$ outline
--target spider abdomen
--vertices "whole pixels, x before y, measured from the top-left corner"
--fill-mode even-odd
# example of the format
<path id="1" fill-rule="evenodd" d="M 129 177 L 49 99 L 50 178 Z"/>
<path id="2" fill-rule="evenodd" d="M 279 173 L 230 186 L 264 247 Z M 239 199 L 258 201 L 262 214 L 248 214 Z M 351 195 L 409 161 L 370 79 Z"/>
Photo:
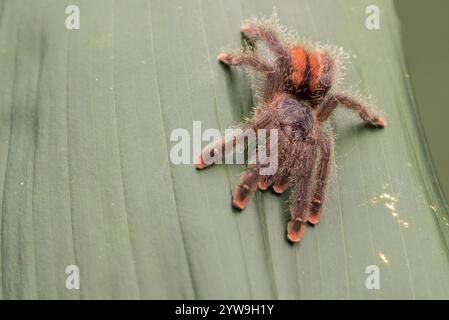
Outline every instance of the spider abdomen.
<path id="1" fill-rule="evenodd" d="M 289 79 L 291 82 L 294 91 L 301 93 L 304 95 L 312 95 L 312 93 L 318 90 L 318 81 L 321 71 L 320 62 L 317 54 L 301 46 L 293 46 L 290 50 L 292 69 Z"/>

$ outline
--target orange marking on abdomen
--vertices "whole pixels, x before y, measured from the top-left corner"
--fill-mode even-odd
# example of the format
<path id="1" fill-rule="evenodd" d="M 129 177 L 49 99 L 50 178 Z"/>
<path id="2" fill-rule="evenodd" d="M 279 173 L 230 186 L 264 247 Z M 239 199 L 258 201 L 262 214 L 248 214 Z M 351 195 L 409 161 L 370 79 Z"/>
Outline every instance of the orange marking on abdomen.
<path id="1" fill-rule="evenodd" d="M 293 83 L 296 87 L 299 87 L 306 76 L 305 73 L 307 65 L 307 60 L 308 58 L 310 70 L 309 68 L 310 75 L 309 76 L 310 80 L 309 84 L 309 89 L 313 91 L 317 89 L 318 85 L 318 79 L 321 71 L 321 67 L 317 56 L 312 52 L 307 50 L 300 46 L 292 47 L 290 53 L 291 54 L 294 70 L 291 75 L 291 79 Z"/>
<path id="2" fill-rule="evenodd" d="M 309 62 L 310 66 L 311 78 L 309 86 L 311 91 L 313 91 L 317 90 L 318 86 L 318 79 L 321 71 L 321 67 L 319 63 L 319 61 L 317 57 L 314 53 L 310 52 L 309 53 Z"/>
<path id="3" fill-rule="evenodd" d="M 292 58 L 292 62 L 294 69 L 294 70 L 291 76 L 291 79 L 294 85 L 297 87 L 300 85 L 303 79 L 304 72 L 306 65 L 306 58 L 307 54 L 303 47 L 297 46 L 291 49 L 290 53 Z"/>

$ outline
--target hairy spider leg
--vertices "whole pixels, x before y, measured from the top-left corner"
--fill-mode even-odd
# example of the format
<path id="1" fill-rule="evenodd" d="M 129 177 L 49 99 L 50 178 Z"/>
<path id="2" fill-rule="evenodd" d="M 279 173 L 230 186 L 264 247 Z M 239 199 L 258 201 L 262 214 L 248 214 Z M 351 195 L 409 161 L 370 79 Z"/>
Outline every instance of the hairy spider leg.
<path id="1" fill-rule="evenodd" d="M 247 170 L 242 173 L 240 177 L 240 183 L 235 187 L 233 197 L 233 205 L 237 208 L 243 210 L 246 206 L 250 198 L 251 193 L 255 191 L 257 187 L 260 177 L 259 170 L 258 166 L 250 166 Z"/>
<path id="2" fill-rule="evenodd" d="M 356 98 L 346 94 L 336 94 L 329 97 L 321 106 L 318 112 L 318 120 L 322 122 L 326 121 L 339 104 L 345 107 L 358 113 L 361 119 L 373 126 L 378 127 L 385 127 L 386 123 L 385 119 L 375 115 L 369 110 L 367 106 L 357 99 Z"/>
<path id="3" fill-rule="evenodd" d="M 247 130 L 251 129 L 245 129 L 240 134 L 229 137 L 226 140 L 226 137 L 219 140 L 204 148 L 200 155 L 196 158 L 195 164 L 197 169 L 203 169 L 209 167 L 216 162 L 207 163 L 203 160 L 214 156 L 219 153 L 221 156 L 221 161 L 229 154 L 234 151 L 234 147 L 238 138 L 247 134 Z"/>
<path id="4" fill-rule="evenodd" d="M 248 39 L 253 41 L 260 40 L 266 43 L 268 47 L 276 56 L 281 57 L 287 57 L 289 53 L 288 54 L 288 50 L 282 43 L 276 32 L 272 28 L 267 25 L 262 24 L 258 23 L 247 23 L 242 26 L 240 30 Z"/>
<path id="5" fill-rule="evenodd" d="M 256 55 L 252 53 L 246 53 L 240 52 L 238 53 L 222 53 L 217 56 L 217 59 L 221 62 L 227 65 L 238 66 L 242 65 L 251 67 L 257 71 L 264 73 L 273 72 L 273 67 L 262 59 Z"/>
<path id="6" fill-rule="evenodd" d="M 332 151 L 332 138 L 327 134 L 321 132 L 318 137 L 318 144 L 320 152 L 319 161 L 316 174 L 316 183 L 315 188 L 312 194 L 312 198 L 308 220 L 312 224 L 317 224 L 321 218 L 322 207 L 324 200 L 325 189 L 328 181 L 330 168 L 330 163 Z"/>
<path id="7" fill-rule="evenodd" d="M 274 176 L 272 175 L 263 175 L 265 176 L 261 176 L 258 184 L 258 188 L 263 191 L 267 190 L 272 184 L 274 181 Z"/>
<path id="8" fill-rule="evenodd" d="M 300 160 L 299 173 L 297 184 L 292 193 L 290 212 L 291 214 L 291 219 L 287 227 L 287 236 L 290 241 L 295 242 L 299 242 L 301 239 L 304 232 L 305 224 L 307 218 L 306 213 L 309 208 L 310 197 L 312 181 L 312 175 L 317 156 L 317 147 L 308 143 L 302 151 L 307 155 Z"/>

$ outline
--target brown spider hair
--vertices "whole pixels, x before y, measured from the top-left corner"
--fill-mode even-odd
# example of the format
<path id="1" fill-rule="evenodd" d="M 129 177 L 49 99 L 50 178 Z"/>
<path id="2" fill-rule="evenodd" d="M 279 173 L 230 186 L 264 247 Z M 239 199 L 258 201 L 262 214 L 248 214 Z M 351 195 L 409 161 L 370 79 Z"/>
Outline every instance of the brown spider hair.
<path id="1" fill-rule="evenodd" d="M 339 66 L 341 55 L 325 46 L 297 42 L 280 31 L 278 25 L 265 21 L 251 19 L 241 27 L 241 32 L 250 43 L 262 42 L 271 54 L 259 54 L 263 51 L 247 51 L 222 53 L 216 58 L 227 66 L 246 66 L 263 75 L 260 84 L 260 102 L 252 116 L 240 125 L 243 130 L 278 129 L 278 169 L 273 175 L 260 175 L 261 163 L 252 164 L 241 174 L 240 182 L 234 190 L 233 201 L 234 206 L 243 210 L 248 203 L 251 193 L 257 189 L 266 190 L 271 186 L 276 193 L 281 194 L 292 185 L 290 200 L 290 221 L 287 227 L 287 238 L 293 242 L 300 242 L 307 222 L 314 224 L 319 223 L 325 196 L 325 189 L 328 182 L 333 148 L 333 136 L 325 124 L 335 109 L 340 104 L 358 113 L 367 124 L 377 127 L 385 127 L 385 120 L 373 114 L 361 100 L 347 94 L 335 92 L 335 84 L 341 75 Z M 197 160 L 196 166 L 199 170 L 208 166 L 203 159 L 220 149 L 221 155 L 225 156 L 224 140 L 205 148 Z"/>

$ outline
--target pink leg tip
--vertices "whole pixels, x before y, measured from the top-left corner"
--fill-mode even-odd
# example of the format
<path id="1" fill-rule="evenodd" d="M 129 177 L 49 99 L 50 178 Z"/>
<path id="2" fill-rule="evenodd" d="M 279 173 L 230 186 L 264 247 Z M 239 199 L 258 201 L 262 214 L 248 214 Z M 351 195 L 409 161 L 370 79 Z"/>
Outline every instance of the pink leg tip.
<path id="1" fill-rule="evenodd" d="M 318 223 L 319 223 L 321 214 L 310 214 L 308 218 L 308 222 L 314 225 Z"/>
<path id="2" fill-rule="evenodd" d="M 228 64 L 229 62 L 229 54 L 225 53 L 222 53 L 217 56 L 217 60 L 218 60 L 223 63 Z"/>
<path id="3" fill-rule="evenodd" d="M 289 186 L 287 182 L 286 184 L 281 185 L 277 184 L 273 185 L 273 191 L 278 194 L 282 194 L 288 187 Z"/>
<path id="4" fill-rule="evenodd" d="M 250 31 L 251 28 L 249 24 L 245 24 L 241 26 L 240 30 L 242 33 L 246 33 Z"/>
<path id="5" fill-rule="evenodd" d="M 290 241 L 296 243 L 296 242 L 300 242 L 304 233 L 305 229 L 304 225 L 301 221 L 297 220 L 293 220 L 288 223 L 287 230 L 287 236 Z"/>
<path id="6" fill-rule="evenodd" d="M 203 169 L 207 167 L 207 165 L 203 160 L 201 156 L 202 155 L 199 155 L 196 160 L 195 163 L 196 168 L 199 169 Z"/>
<path id="7" fill-rule="evenodd" d="M 383 118 L 377 118 L 373 123 L 373 125 L 380 127 L 382 127 L 382 128 L 387 126 L 386 120 Z"/>
<path id="8" fill-rule="evenodd" d="M 248 196 L 248 199 L 234 199 L 233 201 L 233 205 L 234 207 L 239 209 L 242 210 L 245 208 L 248 202 L 249 198 Z"/>
<path id="9" fill-rule="evenodd" d="M 258 186 L 259 189 L 263 191 L 267 190 L 269 186 L 268 183 L 267 183 L 263 181 L 259 181 Z"/>

